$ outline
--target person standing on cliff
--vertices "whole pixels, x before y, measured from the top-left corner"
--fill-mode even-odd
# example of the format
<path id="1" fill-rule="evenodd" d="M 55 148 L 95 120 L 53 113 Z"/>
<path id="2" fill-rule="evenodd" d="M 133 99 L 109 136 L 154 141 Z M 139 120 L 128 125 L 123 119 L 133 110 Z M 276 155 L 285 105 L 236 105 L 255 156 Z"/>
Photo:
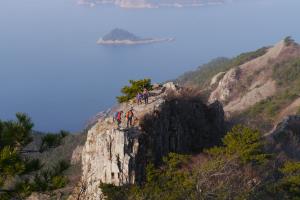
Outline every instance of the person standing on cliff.
<path id="1" fill-rule="evenodd" d="M 127 127 L 128 129 L 130 125 L 131 128 L 132 124 L 132 121 L 134 116 L 133 109 L 132 107 L 126 114 L 127 122 Z"/>
<path id="2" fill-rule="evenodd" d="M 143 96 L 145 104 L 148 104 L 149 95 L 149 91 L 145 88 L 144 87 Z"/>
<path id="3" fill-rule="evenodd" d="M 118 128 L 120 128 L 121 123 L 122 121 L 122 117 L 123 111 L 119 111 L 117 114 L 116 119 Z"/>
<path id="4" fill-rule="evenodd" d="M 142 103 L 142 100 L 143 96 L 141 92 L 138 92 L 136 99 L 138 105 Z"/>

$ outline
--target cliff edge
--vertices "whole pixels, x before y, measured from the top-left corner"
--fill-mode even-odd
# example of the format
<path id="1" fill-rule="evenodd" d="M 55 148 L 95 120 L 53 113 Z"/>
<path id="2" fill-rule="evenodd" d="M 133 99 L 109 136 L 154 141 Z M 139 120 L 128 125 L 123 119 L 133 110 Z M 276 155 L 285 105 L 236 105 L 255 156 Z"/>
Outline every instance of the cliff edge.
<path id="1" fill-rule="evenodd" d="M 88 131 L 87 139 L 82 152 L 82 180 L 71 199 L 81 199 L 94 200 L 101 199 L 101 191 L 99 187 L 101 183 L 110 183 L 117 185 L 140 183 L 145 179 L 145 168 L 147 163 L 151 162 L 158 166 L 161 163 L 162 157 L 171 152 L 182 153 L 195 153 L 199 152 L 204 148 L 210 147 L 220 143 L 222 137 L 225 133 L 224 113 L 221 104 L 216 102 L 208 106 L 203 103 L 198 97 L 192 95 L 187 91 L 171 83 L 168 83 L 150 92 L 149 104 L 138 105 L 133 102 L 120 104 L 116 110 L 125 112 L 132 108 L 135 115 L 134 124 L 131 128 L 126 128 L 124 119 L 119 129 L 113 121 L 113 111 L 108 112 L 100 118 L 96 124 Z"/>

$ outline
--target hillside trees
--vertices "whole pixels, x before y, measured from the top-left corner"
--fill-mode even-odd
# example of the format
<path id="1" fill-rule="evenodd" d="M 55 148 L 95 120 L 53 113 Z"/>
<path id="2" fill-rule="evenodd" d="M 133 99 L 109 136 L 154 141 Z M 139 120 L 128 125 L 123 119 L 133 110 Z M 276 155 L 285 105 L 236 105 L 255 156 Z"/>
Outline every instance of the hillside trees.
<path id="1" fill-rule="evenodd" d="M 147 169 L 146 180 L 141 186 L 125 186 L 119 187 L 111 185 L 102 184 L 101 187 L 105 197 L 109 200 L 116 200 L 116 194 L 126 193 L 126 195 L 121 195 L 123 200 L 153 200 L 157 199 L 176 200 L 183 200 L 187 199 L 191 200 L 224 199 L 252 199 L 257 190 L 263 190 L 263 185 L 265 181 L 274 170 L 267 165 L 271 158 L 269 154 L 265 152 L 263 139 L 259 132 L 243 126 L 236 126 L 223 138 L 223 145 L 206 150 L 205 152 L 196 156 L 190 156 L 171 153 L 163 159 L 163 164 L 159 166 L 155 166 L 149 162 Z M 264 172 L 268 167 L 269 173 Z"/>
<path id="2" fill-rule="evenodd" d="M 33 191 L 39 191 L 41 186 L 43 185 L 41 180 L 52 185 L 50 189 L 54 189 L 65 186 L 66 181 L 66 177 L 61 174 L 68 166 L 68 164 L 64 162 L 59 162 L 57 165 L 44 170 L 40 170 L 43 166 L 39 159 L 33 159 L 28 156 L 32 151 L 25 148 L 32 140 L 32 129 L 34 125 L 29 117 L 25 114 L 17 112 L 15 121 L 0 121 L 0 200 L 13 199 L 21 199 L 28 195 Z M 44 180 L 40 177 L 49 177 L 49 180 Z M 29 178 L 34 177 L 36 178 Z"/>

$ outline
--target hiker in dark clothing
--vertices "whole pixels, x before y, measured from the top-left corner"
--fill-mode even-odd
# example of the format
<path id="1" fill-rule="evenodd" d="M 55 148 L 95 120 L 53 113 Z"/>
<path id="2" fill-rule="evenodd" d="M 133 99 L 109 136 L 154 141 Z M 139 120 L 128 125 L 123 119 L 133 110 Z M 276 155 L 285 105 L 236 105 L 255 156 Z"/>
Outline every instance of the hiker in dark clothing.
<path id="1" fill-rule="evenodd" d="M 133 108 L 132 108 L 126 113 L 127 123 L 127 127 L 128 129 L 130 125 L 130 128 L 132 126 L 133 116 L 134 118 Z"/>
<path id="2" fill-rule="evenodd" d="M 145 104 L 148 104 L 149 95 L 149 91 L 145 88 L 144 87 L 143 96 Z"/>
<path id="3" fill-rule="evenodd" d="M 138 105 L 142 103 L 143 96 L 141 92 L 140 91 L 137 95 L 136 100 Z"/>

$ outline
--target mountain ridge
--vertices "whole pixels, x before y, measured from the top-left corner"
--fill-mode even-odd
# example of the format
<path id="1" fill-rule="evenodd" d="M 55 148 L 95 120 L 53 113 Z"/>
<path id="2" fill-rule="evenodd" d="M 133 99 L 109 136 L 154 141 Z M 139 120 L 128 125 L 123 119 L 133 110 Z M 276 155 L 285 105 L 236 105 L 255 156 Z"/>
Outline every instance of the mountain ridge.
<path id="1" fill-rule="evenodd" d="M 232 118 L 249 120 L 253 120 L 258 117 L 262 120 L 267 119 L 269 128 L 263 128 L 264 132 L 270 129 L 288 115 L 297 113 L 294 109 L 299 105 L 297 96 L 300 92 L 298 86 L 297 77 L 299 76 L 298 69 L 299 68 L 298 61 L 300 58 L 300 46 L 293 41 L 289 42 L 288 37 L 275 45 L 267 48 L 262 48 L 253 52 L 243 54 L 232 59 L 223 59 L 215 60 L 206 67 L 193 71 L 179 77 L 178 82 L 184 85 L 199 87 L 206 96 L 208 102 L 212 102 L 218 100 L 222 102 L 227 117 Z M 239 63 L 235 60 L 242 58 L 244 54 L 245 60 Z M 270 110 L 263 110 L 263 103 L 266 107 Z M 295 77 L 289 78 L 291 72 Z M 198 79 L 203 81 L 197 83 Z M 289 86 L 293 86 L 289 90 Z M 207 76 L 202 76 L 203 73 Z M 283 80 L 281 77 L 285 77 Z"/>

